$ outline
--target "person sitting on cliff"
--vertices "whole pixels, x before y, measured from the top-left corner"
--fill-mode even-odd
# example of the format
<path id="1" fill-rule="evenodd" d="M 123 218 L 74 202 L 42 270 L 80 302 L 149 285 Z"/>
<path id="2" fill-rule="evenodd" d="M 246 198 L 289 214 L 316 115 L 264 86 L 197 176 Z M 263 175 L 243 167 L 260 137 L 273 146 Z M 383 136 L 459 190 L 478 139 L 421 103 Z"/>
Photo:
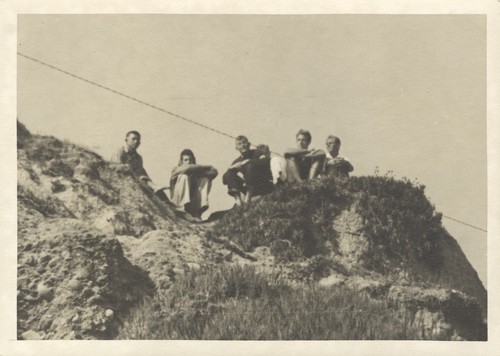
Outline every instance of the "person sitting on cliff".
<path id="1" fill-rule="evenodd" d="M 127 165 L 131 170 L 133 175 L 143 187 L 157 195 L 162 200 L 169 202 L 168 198 L 163 191 L 166 187 L 161 187 L 154 183 L 150 178 L 143 166 L 143 160 L 141 156 L 137 151 L 137 149 L 141 143 L 141 134 L 137 131 L 128 131 L 125 137 L 125 145 L 120 148 L 114 159 L 117 162 Z"/>
<path id="2" fill-rule="evenodd" d="M 323 173 L 326 175 L 331 175 L 342 178 L 346 178 L 349 177 L 349 173 L 353 171 L 353 167 L 347 158 L 339 156 L 339 152 L 341 144 L 340 140 L 337 136 L 329 135 L 326 141 L 326 146 L 327 150 L 326 157 L 323 169 Z"/>
<path id="3" fill-rule="evenodd" d="M 265 195 L 273 191 L 272 174 L 270 168 L 270 156 L 269 149 L 266 145 L 261 145 L 259 150 L 250 149 L 251 145 L 247 137 L 240 135 L 235 139 L 235 148 L 240 152 L 240 156 L 233 161 L 232 164 L 223 176 L 223 184 L 228 186 L 228 194 L 234 197 L 236 205 L 240 206 L 244 204 L 248 204 L 254 197 Z"/>
<path id="4" fill-rule="evenodd" d="M 208 201 L 208 197 L 211 187 L 211 181 L 219 174 L 213 166 L 196 164 L 196 159 L 193 152 L 189 149 L 184 149 L 180 154 L 178 166 L 173 169 L 170 184 L 171 200 L 176 206 L 178 210 L 183 211 L 196 219 L 201 221 L 201 216 L 203 212 L 207 210 L 209 206 Z"/>
<path id="5" fill-rule="evenodd" d="M 297 148 L 289 148 L 284 155 L 286 162 L 287 169 L 286 176 L 288 182 L 302 182 L 306 180 L 316 178 L 320 173 L 325 157 L 325 151 L 308 148 L 312 140 L 312 137 L 309 131 L 300 129 L 296 136 Z"/>

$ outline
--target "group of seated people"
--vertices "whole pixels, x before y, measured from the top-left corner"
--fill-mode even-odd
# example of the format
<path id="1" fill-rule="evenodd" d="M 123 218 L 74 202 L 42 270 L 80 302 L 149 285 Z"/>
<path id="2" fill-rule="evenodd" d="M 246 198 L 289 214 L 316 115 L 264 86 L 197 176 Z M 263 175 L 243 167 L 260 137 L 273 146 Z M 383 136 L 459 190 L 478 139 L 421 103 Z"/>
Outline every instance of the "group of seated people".
<path id="1" fill-rule="evenodd" d="M 255 198 L 271 193 L 275 187 L 286 183 L 301 182 L 325 175 L 332 175 L 342 178 L 348 177 L 353 167 L 347 159 L 339 156 L 339 151 L 341 143 L 338 137 L 331 135 L 326 139 L 326 152 L 322 150 L 309 148 L 313 137 L 308 130 L 300 130 L 296 136 L 296 148 L 287 149 L 283 156 L 272 157 L 268 145 L 258 145 L 254 150 L 246 136 L 237 136 L 235 142 L 235 148 L 241 154 L 232 163 L 223 176 L 223 184 L 227 186 L 229 195 L 235 199 L 235 204 L 239 206 L 248 204 Z M 189 220 L 195 222 L 201 221 L 201 216 L 208 208 L 208 197 L 211 187 L 212 180 L 218 175 L 218 171 L 213 166 L 197 164 L 194 153 L 189 149 L 184 149 L 180 154 L 178 165 L 172 171 L 170 182 L 170 198 L 163 192 L 169 187 L 161 187 L 153 183 L 144 169 L 142 158 L 137 151 L 141 140 L 141 134 L 136 131 L 131 131 L 126 134 L 124 147 L 120 149 L 116 158 L 117 162 L 128 165 L 134 175 L 143 186 L 152 191 L 161 199 L 172 205 Z"/>

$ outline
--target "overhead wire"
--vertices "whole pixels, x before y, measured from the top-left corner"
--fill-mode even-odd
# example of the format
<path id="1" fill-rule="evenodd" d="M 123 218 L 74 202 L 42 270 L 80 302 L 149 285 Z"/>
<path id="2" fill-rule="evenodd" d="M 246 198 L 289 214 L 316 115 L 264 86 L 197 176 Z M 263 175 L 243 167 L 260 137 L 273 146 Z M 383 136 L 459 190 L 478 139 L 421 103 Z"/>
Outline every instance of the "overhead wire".
<path id="1" fill-rule="evenodd" d="M 477 230 L 482 231 L 487 233 L 487 230 L 480 227 L 478 227 L 468 223 L 443 214 L 443 217 L 461 224 Z"/>

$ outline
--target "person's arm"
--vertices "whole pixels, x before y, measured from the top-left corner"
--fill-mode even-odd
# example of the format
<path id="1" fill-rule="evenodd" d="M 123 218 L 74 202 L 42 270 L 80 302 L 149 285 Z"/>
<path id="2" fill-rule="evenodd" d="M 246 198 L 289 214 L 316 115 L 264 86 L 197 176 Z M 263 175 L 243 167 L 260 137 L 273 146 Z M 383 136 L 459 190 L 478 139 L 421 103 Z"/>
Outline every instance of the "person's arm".
<path id="1" fill-rule="evenodd" d="M 261 158 L 263 157 L 259 158 L 246 160 L 249 162 L 247 163 L 251 163 L 256 167 L 262 167 L 269 166 L 270 168 L 270 158 L 265 157 Z"/>
<path id="2" fill-rule="evenodd" d="M 326 156 L 326 153 L 322 150 L 316 150 L 312 149 L 308 154 L 304 155 L 304 157 L 315 158 L 322 158 Z"/>
<path id="3" fill-rule="evenodd" d="M 353 170 L 353 167 L 350 162 L 346 159 L 342 157 L 337 157 L 333 159 L 331 159 L 325 163 L 329 166 L 333 166 L 331 167 L 337 166 L 341 167 L 349 171 L 349 172 Z"/>
<path id="4" fill-rule="evenodd" d="M 115 163 L 119 163 L 123 164 L 127 163 L 126 160 L 125 156 L 125 152 L 123 148 L 120 148 L 112 158 L 111 161 Z"/>
<path id="5" fill-rule="evenodd" d="M 353 171 L 353 167 L 349 160 L 344 159 L 345 168 L 347 172 L 351 172 Z"/>
<path id="6" fill-rule="evenodd" d="M 144 169 L 142 157 L 138 153 L 136 158 L 135 158 L 134 162 L 128 163 L 132 165 L 132 169 L 139 178 L 140 181 L 146 182 L 150 182 L 151 180 L 145 169 Z"/>
<path id="7" fill-rule="evenodd" d="M 213 179 L 218 174 L 217 170 L 213 166 L 203 165 L 191 164 L 187 165 L 175 167 L 172 173 L 172 179 L 176 178 L 179 174 L 193 175 L 206 176 L 208 177 L 213 176 Z"/>
<path id="8" fill-rule="evenodd" d="M 341 157 L 337 157 L 332 160 L 329 160 L 326 164 L 330 169 L 337 170 L 347 173 L 351 172 L 353 171 L 353 167 L 349 160 L 345 159 Z"/>
<path id="9" fill-rule="evenodd" d="M 314 158 L 318 158 L 326 156 L 325 152 L 323 150 L 309 149 L 305 149 L 289 148 L 285 153 L 285 158 L 305 157 Z"/>
<path id="10" fill-rule="evenodd" d="M 284 152 L 285 159 L 286 158 L 294 158 L 303 156 L 311 152 L 311 150 L 307 149 L 289 148 Z"/>
<path id="11" fill-rule="evenodd" d="M 184 174 L 201 176 L 213 179 L 218 175 L 218 171 L 212 166 L 208 165 L 198 165 L 194 164 L 196 165 L 190 165 L 185 169 Z"/>
<path id="12" fill-rule="evenodd" d="M 216 168 L 212 166 L 206 166 L 207 168 L 206 173 L 205 171 L 204 176 L 212 180 L 216 178 L 218 174 L 218 172 Z"/>
<path id="13" fill-rule="evenodd" d="M 238 160 L 234 162 L 233 163 L 229 168 L 230 169 L 234 169 L 238 170 L 239 169 L 245 165 L 250 161 L 250 159 L 247 159 L 243 160 Z"/>

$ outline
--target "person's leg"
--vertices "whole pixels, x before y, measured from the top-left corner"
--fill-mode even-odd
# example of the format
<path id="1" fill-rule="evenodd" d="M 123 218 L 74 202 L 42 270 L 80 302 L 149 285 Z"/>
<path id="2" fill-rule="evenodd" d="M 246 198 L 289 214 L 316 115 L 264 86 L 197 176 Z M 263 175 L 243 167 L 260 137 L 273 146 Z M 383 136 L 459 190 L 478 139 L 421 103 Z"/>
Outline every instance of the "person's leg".
<path id="1" fill-rule="evenodd" d="M 298 163 L 296 159 L 292 158 L 286 160 L 287 166 L 287 172 L 286 174 L 288 182 L 302 182 L 303 180 L 300 175 L 300 168 Z"/>
<path id="2" fill-rule="evenodd" d="M 268 194 L 275 188 L 272 182 L 273 178 L 270 168 L 270 164 L 269 160 L 265 161 L 261 160 L 256 161 L 252 161 L 245 165 L 243 172 L 245 177 L 245 181 L 247 188 L 247 193 L 244 200 L 246 204 L 250 203 L 253 197 Z"/>
<path id="3" fill-rule="evenodd" d="M 270 161 L 270 168 L 272 173 L 273 179 L 273 183 L 276 184 L 283 183 L 287 182 L 287 175 L 286 177 L 287 169 L 287 162 L 285 158 L 281 157 L 273 157 Z"/>
<path id="4" fill-rule="evenodd" d="M 208 196 L 211 188 L 211 180 L 206 177 L 200 177 L 196 179 L 193 199 L 192 200 L 193 209 L 196 211 L 194 216 L 201 218 L 201 214 L 208 209 L 209 204 L 208 200 Z"/>
<path id="5" fill-rule="evenodd" d="M 319 174 L 322 166 L 323 166 L 323 159 L 321 158 L 316 158 L 314 159 L 313 160 L 311 166 L 309 170 L 309 174 L 308 179 L 312 179 L 316 178 Z"/>
<path id="6" fill-rule="evenodd" d="M 177 179 L 174 190 L 172 194 L 172 201 L 176 206 L 180 210 L 185 211 L 186 204 L 188 204 L 191 202 L 191 198 L 190 185 L 191 181 L 189 176 L 184 174 L 180 174 Z"/>
<path id="7" fill-rule="evenodd" d="M 238 206 L 242 204 L 241 193 L 245 193 L 246 191 L 244 187 L 244 183 L 243 178 L 239 177 L 236 170 L 228 170 L 223 176 L 223 184 L 228 186 L 228 194 L 234 197 L 236 202 Z"/>
<path id="8" fill-rule="evenodd" d="M 159 190 L 155 193 L 154 193 L 159 199 L 166 203 L 170 206 L 173 207 L 175 206 L 170 200 L 167 196 L 164 190 Z"/>
<path id="9" fill-rule="evenodd" d="M 243 203 L 245 204 L 249 204 L 252 199 L 252 198 L 254 195 L 254 188 L 249 186 L 245 195 L 243 199 Z"/>

